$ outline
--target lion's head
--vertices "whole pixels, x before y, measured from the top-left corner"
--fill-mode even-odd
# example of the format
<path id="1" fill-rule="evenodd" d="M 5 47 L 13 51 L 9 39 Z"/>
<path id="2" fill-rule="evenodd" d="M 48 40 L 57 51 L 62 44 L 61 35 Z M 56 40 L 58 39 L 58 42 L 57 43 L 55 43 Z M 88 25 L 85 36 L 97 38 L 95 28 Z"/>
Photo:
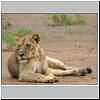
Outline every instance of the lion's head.
<path id="1" fill-rule="evenodd" d="M 21 37 L 17 37 L 16 41 L 17 39 L 17 45 L 16 50 L 17 58 L 19 62 L 25 62 L 29 61 L 30 58 L 31 60 L 32 56 L 33 58 L 36 53 L 36 48 L 40 40 L 40 38 L 38 34 L 34 34 L 32 35 L 31 35 L 23 37 L 19 38 Z"/>

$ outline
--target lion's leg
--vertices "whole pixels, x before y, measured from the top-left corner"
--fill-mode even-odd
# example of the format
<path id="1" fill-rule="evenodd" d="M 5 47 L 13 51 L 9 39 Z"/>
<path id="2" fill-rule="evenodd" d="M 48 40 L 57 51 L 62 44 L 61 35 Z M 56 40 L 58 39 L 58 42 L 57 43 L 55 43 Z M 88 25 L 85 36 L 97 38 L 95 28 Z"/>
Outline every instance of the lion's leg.
<path id="1" fill-rule="evenodd" d="M 71 68 L 66 70 L 56 69 L 49 68 L 49 71 L 55 75 L 56 76 L 83 76 L 89 73 L 90 69 L 85 69 L 75 68 Z"/>
<path id="2" fill-rule="evenodd" d="M 58 81 L 57 80 L 52 73 L 52 75 L 48 74 L 50 75 L 45 75 L 38 73 L 22 73 L 21 75 L 20 73 L 19 79 L 20 81 L 24 81 L 29 82 L 27 81 L 31 82 L 35 82 L 44 83 L 48 82 L 49 83 L 54 82 Z"/>
<path id="3" fill-rule="evenodd" d="M 48 66 L 51 68 L 58 69 L 66 70 L 66 67 L 64 63 L 57 59 L 56 59 L 46 56 L 47 62 L 48 62 Z"/>
<path id="4" fill-rule="evenodd" d="M 56 59 L 51 58 L 47 56 L 46 57 L 48 64 L 49 68 L 53 71 L 54 74 L 55 72 L 55 75 L 62 75 L 60 76 L 65 75 L 84 75 L 92 73 L 92 69 L 90 68 L 80 68 L 68 66 L 66 65 L 62 62 Z"/>
<path id="5" fill-rule="evenodd" d="M 66 76 L 69 75 L 67 76 L 72 75 L 79 75 L 79 69 L 75 68 L 66 70 L 56 69 L 48 68 L 50 69 L 48 70 L 56 76 Z"/>

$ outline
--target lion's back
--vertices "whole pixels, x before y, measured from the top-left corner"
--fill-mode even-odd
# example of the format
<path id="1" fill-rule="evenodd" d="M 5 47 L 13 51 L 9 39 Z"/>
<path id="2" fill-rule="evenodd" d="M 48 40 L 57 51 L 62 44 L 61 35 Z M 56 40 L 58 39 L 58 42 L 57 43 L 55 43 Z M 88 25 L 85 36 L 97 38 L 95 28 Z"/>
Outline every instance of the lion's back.
<path id="1" fill-rule="evenodd" d="M 18 62 L 17 62 L 15 53 L 11 54 L 11 55 L 8 59 L 8 68 L 10 75 L 14 78 L 18 78 Z"/>

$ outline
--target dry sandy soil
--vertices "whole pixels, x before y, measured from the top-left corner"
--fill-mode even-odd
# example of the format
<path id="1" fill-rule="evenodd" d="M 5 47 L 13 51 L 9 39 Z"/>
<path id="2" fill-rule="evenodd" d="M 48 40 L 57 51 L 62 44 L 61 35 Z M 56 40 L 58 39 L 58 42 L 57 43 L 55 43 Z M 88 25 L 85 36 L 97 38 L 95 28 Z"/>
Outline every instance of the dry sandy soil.
<path id="1" fill-rule="evenodd" d="M 98 73 L 97 66 L 97 56 L 98 58 L 97 49 L 98 51 L 97 44 L 97 15 L 95 14 L 83 14 L 83 16 L 87 23 L 86 25 L 82 25 L 68 26 L 65 34 L 65 30 L 63 26 L 59 26 L 53 27 L 48 26 L 48 21 L 47 14 L 6 14 L 5 16 L 7 17 L 12 24 L 11 30 L 13 31 L 20 27 L 28 27 L 30 28 L 35 32 L 39 33 L 41 38 L 41 45 L 44 49 L 47 55 L 59 59 L 69 66 L 86 67 L 90 67 L 93 69 L 93 73 L 87 76 L 75 77 L 73 76 L 59 77 L 59 82 L 55 83 L 51 83 L 53 84 L 60 85 L 79 85 L 96 84 L 97 82 L 97 71 Z M 2 52 L 2 84 L 17 85 L 21 85 L 25 84 L 29 85 L 32 84 L 36 85 L 36 84 L 40 85 L 44 83 L 39 83 L 23 82 L 19 82 L 18 80 L 11 78 L 7 68 L 7 62 L 8 58 L 11 53 L 9 52 Z M 3 42 L 3 47 L 4 49 L 5 45 Z M 49 84 L 50 83 L 45 83 L 45 85 Z"/>

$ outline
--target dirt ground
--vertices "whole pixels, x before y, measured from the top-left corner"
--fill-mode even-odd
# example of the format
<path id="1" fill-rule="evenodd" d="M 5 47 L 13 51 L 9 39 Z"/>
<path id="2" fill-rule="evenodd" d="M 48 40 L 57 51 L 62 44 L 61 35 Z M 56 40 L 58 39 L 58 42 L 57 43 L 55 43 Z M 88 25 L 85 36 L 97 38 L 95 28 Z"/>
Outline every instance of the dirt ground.
<path id="1" fill-rule="evenodd" d="M 6 14 L 2 16 L 6 16 L 9 19 L 12 24 L 12 26 L 10 30 L 14 31 L 15 30 L 18 28 L 23 27 L 27 27 L 31 28 L 33 32 L 39 33 L 41 38 L 41 47 L 43 47 L 45 51 L 48 56 L 56 58 L 62 61 L 66 64 L 70 66 L 85 67 L 90 67 L 93 69 L 93 73 L 89 75 L 85 76 L 78 77 L 70 76 L 63 77 L 59 77 L 59 82 L 55 83 L 51 83 L 57 85 L 85 85 L 96 84 L 97 82 L 97 77 L 98 71 L 97 66 L 98 68 L 97 56 L 98 58 L 97 49 L 98 51 L 97 44 L 98 46 L 97 41 L 97 15 L 95 14 L 82 14 L 82 15 L 86 21 L 86 24 L 84 25 L 67 26 L 67 30 L 65 34 L 65 30 L 63 26 L 58 26 L 54 27 L 48 26 L 48 21 L 47 14 Z M 51 85 L 50 83 L 39 83 L 23 82 L 19 82 L 18 80 L 11 78 L 7 68 L 7 62 L 8 58 L 11 53 L 12 52 L 2 52 L 2 84 L 15 85 L 37 85 L 46 85 L 50 84 Z M 1 48 L 5 48 L 6 43 L 5 45 L 3 42 L 2 46 L 4 46 Z"/>

